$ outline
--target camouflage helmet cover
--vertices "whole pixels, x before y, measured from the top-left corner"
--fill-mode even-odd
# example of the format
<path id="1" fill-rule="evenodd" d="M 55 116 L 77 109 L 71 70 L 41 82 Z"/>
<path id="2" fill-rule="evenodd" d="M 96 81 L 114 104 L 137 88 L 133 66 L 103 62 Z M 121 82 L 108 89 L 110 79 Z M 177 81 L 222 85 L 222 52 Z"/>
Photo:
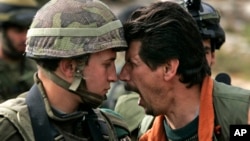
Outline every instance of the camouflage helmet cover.
<path id="1" fill-rule="evenodd" d="M 51 0 L 40 9 L 37 13 L 32 23 L 27 35 L 26 56 L 33 58 L 68 58 L 83 55 L 89 53 L 93 53 L 101 51 L 106 49 L 113 48 L 125 49 L 127 46 L 126 42 L 124 38 L 122 25 L 121 23 L 108 7 L 108 6 L 101 2 L 97 0 Z"/>

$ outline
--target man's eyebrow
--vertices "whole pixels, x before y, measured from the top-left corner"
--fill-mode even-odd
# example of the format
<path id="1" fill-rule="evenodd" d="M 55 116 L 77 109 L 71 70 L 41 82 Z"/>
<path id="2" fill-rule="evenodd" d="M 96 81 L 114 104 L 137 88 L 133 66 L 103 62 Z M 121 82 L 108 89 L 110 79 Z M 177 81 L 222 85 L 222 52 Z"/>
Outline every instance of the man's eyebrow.
<path id="1" fill-rule="evenodd" d="M 126 58 L 125 61 L 127 62 L 131 62 L 131 58 Z"/>
<path id="2" fill-rule="evenodd" d="M 115 61 L 116 59 L 116 57 L 111 57 L 113 58 L 109 58 L 104 61 Z"/>

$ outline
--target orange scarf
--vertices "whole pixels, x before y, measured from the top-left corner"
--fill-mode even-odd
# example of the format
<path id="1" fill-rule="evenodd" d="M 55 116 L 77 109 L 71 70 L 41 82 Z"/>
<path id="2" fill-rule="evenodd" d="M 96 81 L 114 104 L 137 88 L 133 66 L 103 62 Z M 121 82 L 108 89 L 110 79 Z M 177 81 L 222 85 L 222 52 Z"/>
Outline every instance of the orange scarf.
<path id="1" fill-rule="evenodd" d="M 199 141 L 212 141 L 213 139 L 214 124 L 214 120 L 215 114 L 214 116 L 213 98 L 212 92 L 213 90 L 213 82 L 211 78 L 210 77 L 206 77 L 203 82 L 201 92 L 200 109 L 199 118 L 198 135 Z"/>
<path id="2" fill-rule="evenodd" d="M 214 112 L 212 95 L 213 87 L 213 81 L 209 76 L 204 79 L 201 91 L 200 106 L 199 120 L 198 133 L 198 137 L 199 141 L 211 141 L 213 140 L 214 122 Z M 141 136 L 140 141 L 167 141 L 167 139 L 164 128 L 163 122 L 165 119 L 163 115 L 160 115 L 155 118 L 152 128 L 145 133 L 145 134 Z"/>

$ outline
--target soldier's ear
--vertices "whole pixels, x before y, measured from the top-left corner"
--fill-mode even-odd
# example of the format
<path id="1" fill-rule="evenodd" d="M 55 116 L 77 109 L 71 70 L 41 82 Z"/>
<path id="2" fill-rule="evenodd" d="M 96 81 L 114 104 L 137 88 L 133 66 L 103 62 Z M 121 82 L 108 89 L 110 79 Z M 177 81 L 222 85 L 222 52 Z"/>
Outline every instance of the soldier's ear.
<path id="1" fill-rule="evenodd" d="M 59 66 L 58 69 L 59 73 L 61 73 L 64 77 L 69 78 L 70 78 L 74 77 L 74 73 L 77 65 L 75 61 L 71 59 L 63 59 L 59 62 Z"/>
<path id="2" fill-rule="evenodd" d="M 169 80 L 171 79 L 176 75 L 179 64 L 179 60 L 177 59 L 173 59 L 169 61 L 163 66 L 164 72 L 164 78 L 165 80 Z"/>

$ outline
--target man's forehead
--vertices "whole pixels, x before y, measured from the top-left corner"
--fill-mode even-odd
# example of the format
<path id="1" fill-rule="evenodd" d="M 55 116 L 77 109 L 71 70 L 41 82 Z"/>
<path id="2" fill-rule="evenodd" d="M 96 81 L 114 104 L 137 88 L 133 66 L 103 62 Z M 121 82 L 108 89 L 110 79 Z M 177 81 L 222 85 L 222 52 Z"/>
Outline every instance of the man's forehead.
<path id="1" fill-rule="evenodd" d="M 141 42 L 139 41 L 133 41 L 129 44 L 129 48 L 126 52 L 126 56 L 129 57 L 135 56 L 139 54 L 139 51 L 141 47 Z"/>

